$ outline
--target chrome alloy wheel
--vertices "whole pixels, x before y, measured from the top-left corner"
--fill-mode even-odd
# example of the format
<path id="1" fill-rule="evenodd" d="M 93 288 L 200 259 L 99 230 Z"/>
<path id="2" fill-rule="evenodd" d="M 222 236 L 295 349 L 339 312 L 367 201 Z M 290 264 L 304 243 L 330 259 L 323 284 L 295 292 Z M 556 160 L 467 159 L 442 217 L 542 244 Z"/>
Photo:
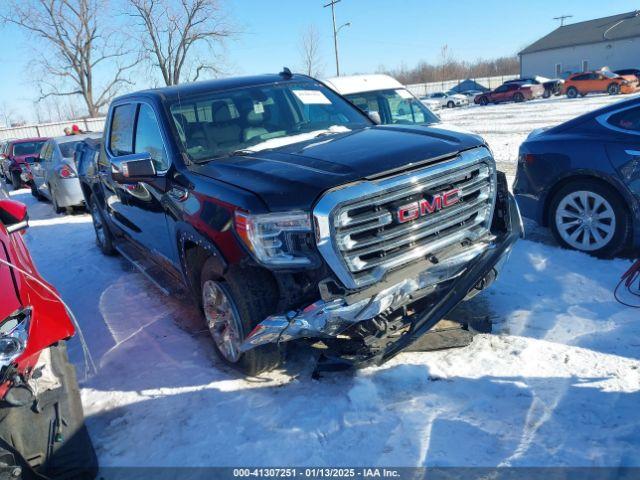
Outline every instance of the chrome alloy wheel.
<path id="1" fill-rule="evenodd" d="M 616 217 L 612 206 L 605 198 L 598 194 L 590 191 L 576 191 L 567 195 L 561 200 L 555 213 L 555 220 L 558 231 L 562 239 L 574 249 L 585 251 L 594 251 L 605 247 L 613 238 L 616 228 Z"/>
<path id="2" fill-rule="evenodd" d="M 203 283 L 202 291 L 203 307 L 208 328 L 219 352 L 224 356 L 226 360 L 232 363 L 236 363 L 239 359 L 241 354 L 239 348 L 242 341 L 242 330 L 239 315 L 229 295 L 225 286 L 212 280 L 208 280 Z"/>

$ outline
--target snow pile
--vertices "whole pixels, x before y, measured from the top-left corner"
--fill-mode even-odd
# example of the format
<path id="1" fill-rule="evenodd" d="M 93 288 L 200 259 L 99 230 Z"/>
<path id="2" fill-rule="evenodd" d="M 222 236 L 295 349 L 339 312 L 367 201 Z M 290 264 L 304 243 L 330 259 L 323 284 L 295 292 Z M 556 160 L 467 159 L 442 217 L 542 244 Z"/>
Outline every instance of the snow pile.
<path id="1" fill-rule="evenodd" d="M 245 381 L 218 363 L 206 334 L 199 333 L 199 315 L 188 302 L 163 296 L 140 275 L 129 270 L 122 259 L 103 257 L 95 245 L 89 215 L 54 216 L 48 204 L 35 202 L 24 189 L 11 196 L 29 204 L 32 221 L 26 239 L 41 273 L 57 287 L 76 313 L 100 371 L 82 386 L 82 394 L 90 430 L 103 466 L 227 466 L 250 465 L 446 466 L 503 465 L 640 466 L 640 417 L 636 414 L 640 399 L 640 330 L 638 312 L 616 304 L 611 291 L 629 262 L 625 260 L 605 261 L 532 241 L 519 241 L 497 284 L 475 299 L 472 310 L 491 316 L 497 335 L 478 335 L 470 347 L 440 352 L 403 354 L 382 367 L 312 380 L 304 361 L 295 361 L 285 370 Z M 590 109 L 610 97 L 573 101 L 511 105 L 445 112 L 446 118 L 472 130 L 493 129 L 488 141 L 496 152 L 515 152 L 524 131 Z M 80 362 L 78 345 L 71 349 L 72 358 Z M 504 149 L 492 143 L 499 137 Z M 547 243 L 545 231 L 537 234 Z M 511 153 L 502 160 L 516 160 Z"/>

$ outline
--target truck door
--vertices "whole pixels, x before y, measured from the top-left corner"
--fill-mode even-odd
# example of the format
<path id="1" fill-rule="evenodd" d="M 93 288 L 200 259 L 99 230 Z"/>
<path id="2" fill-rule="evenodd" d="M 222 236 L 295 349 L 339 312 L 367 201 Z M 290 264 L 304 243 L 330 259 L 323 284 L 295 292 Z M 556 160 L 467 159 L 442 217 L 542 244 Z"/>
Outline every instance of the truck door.
<path id="1" fill-rule="evenodd" d="M 106 139 L 105 152 L 107 162 L 101 163 L 101 168 L 110 168 L 110 159 L 134 153 L 148 153 L 152 158 L 159 176 L 157 182 L 141 182 L 134 184 L 121 184 L 113 181 L 110 170 L 100 173 L 108 214 L 113 222 L 133 241 L 152 253 L 159 260 L 176 264 L 177 250 L 169 234 L 163 202 L 166 184 L 163 177 L 170 165 L 165 144 L 154 109 L 150 104 L 142 102 L 133 102 L 113 107 Z"/>

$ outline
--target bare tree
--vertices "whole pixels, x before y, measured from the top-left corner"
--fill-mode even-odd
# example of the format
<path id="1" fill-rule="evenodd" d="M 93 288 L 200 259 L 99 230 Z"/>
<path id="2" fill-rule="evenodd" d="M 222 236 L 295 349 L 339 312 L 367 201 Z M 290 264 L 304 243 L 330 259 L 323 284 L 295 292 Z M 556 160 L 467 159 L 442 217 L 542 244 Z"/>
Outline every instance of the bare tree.
<path id="1" fill-rule="evenodd" d="M 44 48 L 38 50 L 36 61 L 41 68 L 42 74 L 38 79 L 41 99 L 53 96 L 81 96 L 90 116 L 97 116 L 124 84 L 130 83 L 126 76 L 126 72 L 137 64 L 137 60 L 131 58 L 131 51 L 124 48 L 114 32 L 104 26 L 107 22 L 108 0 L 5 0 L 4 5 L 0 12 L 0 18 L 3 22 L 16 25 L 42 41 Z M 103 82 L 96 82 L 98 68 Z"/>
<path id="2" fill-rule="evenodd" d="M 302 62 L 305 73 L 310 76 L 321 76 L 321 72 L 323 67 L 321 63 L 320 50 L 320 36 L 315 26 L 311 25 L 301 34 L 300 41 L 300 53 L 302 58 Z"/>
<path id="3" fill-rule="evenodd" d="M 227 24 L 217 0 L 128 0 L 132 7 L 132 15 L 138 22 L 140 29 L 139 42 L 145 55 L 160 71 L 166 86 L 175 85 L 185 81 L 196 81 L 204 71 L 219 75 L 221 69 L 217 60 L 216 49 L 223 46 L 224 40 L 234 33 Z"/>

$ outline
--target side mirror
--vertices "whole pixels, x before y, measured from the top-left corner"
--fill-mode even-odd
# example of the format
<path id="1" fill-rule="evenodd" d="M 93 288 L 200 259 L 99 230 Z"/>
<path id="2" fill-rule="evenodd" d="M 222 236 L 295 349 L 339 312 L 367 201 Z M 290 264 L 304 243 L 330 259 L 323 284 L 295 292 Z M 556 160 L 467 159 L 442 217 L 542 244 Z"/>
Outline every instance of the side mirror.
<path id="1" fill-rule="evenodd" d="M 380 125 L 382 122 L 380 114 L 376 111 L 372 111 L 368 113 L 368 117 L 377 125 Z"/>
<path id="2" fill-rule="evenodd" d="M 25 230 L 28 226 L 28 218 L 27 207 L 22 203 L 13 200 L 3 199 L 0 202 L 0 220 L 4 225 L 8 233 L 13 233 L 18 231 Z"/>
<path id="3" fill-rule="evenodd" d="M 149 181 L 157 176 L 155 165 L 149 153 L 140 153 L 138 154 L 133 154 L 116 157 L 111 159 L 111 174 L 114 181 L 124 184 L 136 184 L 134 183 Z"/>

